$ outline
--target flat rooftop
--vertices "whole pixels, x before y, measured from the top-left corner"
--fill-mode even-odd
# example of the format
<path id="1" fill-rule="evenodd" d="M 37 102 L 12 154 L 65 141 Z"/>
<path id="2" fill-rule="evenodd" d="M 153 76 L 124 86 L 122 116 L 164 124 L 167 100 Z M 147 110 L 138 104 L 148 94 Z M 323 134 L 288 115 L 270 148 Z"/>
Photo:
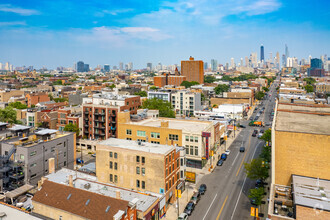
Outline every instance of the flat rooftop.
<path id="1" fill-rule="evenodd" d="M 108 146 L 131 150 L 140 151 L 156 154 L 164 154 L 164 156 L 176 148 L 174 146 L 155 144 L 146 142 L 142 142 L 140 146 L 137 141 L 113 138 L 109 138 L 109 139 L 99 142 L 99 145 L 103 145 Z"/>
<path id="2" fill-rule="evenodd" d="M 283 104 L 279 104 L 277 111 L 275 129 L 277 131 L 285 131 L 290 132 L 305 133 L 326 135 L 330 135 L 329 123 L 330 121 L 330 107 L 314 107 L 306 105 L 295 105 L 289 104 L 287 105 Z"/>
<path id="3" fill-rule="evenodd" d="M 317 208 L 324 210 L 330 211 L 330 180 L 326 180 L 308 177 L 292 175 L 293 183 L 294 200 L 296 205 L 306 206 L 308 207 L 315 208 L 318 204 Z"/>
<path id="4" fill-rule="evenodd" d="M 168 129 L 173 129 L 182 130 L 183 132 L 196 133 L 200 133 L 205 130 L 209 125 L 210 127 L 211 122 L 196 121 L 190 120 L 185 120 L 171 119 L 165 118 L 167 119 L 157 118 L 148 118 L 150 119 L 145 119 L 140 121 L 134 122 L 129 122 L 129 124 L 133 124 L 138 125 L 153 127 L 161 127 L 161 122 L 168 121 L 169 123 Z"/>

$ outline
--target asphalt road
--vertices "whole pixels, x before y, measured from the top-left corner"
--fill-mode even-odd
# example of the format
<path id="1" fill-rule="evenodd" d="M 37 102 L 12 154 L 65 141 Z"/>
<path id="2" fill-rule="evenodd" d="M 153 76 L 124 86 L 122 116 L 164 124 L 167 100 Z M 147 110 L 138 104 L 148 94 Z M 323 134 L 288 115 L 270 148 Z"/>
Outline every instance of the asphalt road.
<path id="1" fill-rule="evenodd" d="M 260 128 L 252 127 L 248 126 L 248 121 L 244 121 L 240 123 L 247 126 L 243 129 L 229 148 L 231 152 L 227 159 L 222 166 L 216 168 L 212 174 L 207 175 L 202 178 L 199 184 L 203 183 L 207 185 L 207 191 L 202 197 L 189 219 L 190 220 L 217 220 L 222 219 L 227 220 L 254 219 L 250 215 L 250 209 L 251 205 L 248 197 L 249 189 L 254 188 L 255 181 L 248 179 L 244 171 L 244 167 L 243 163 L 249 161 L 254 158 L 258 157 L 264 142 L 256 137 L 252 137 L 252 133 L 254 129 L 260 130 Z M 260 117 L 265 122 L 269 122 L 269 115 L 274 108 L 276 91 L 274 86 L 274 84 L 268 94 L 271 94 L 270 99 L 263 101 L 263 105 L 261 107 L 265 106 L 266 108 L 264 112 Z M 246 149 L 244 153 L 240 153 L 239 148 L 244 145 Z M 257 114 L 258 113 L 254 113 L 253 117 Z M 257 112 L 261 109 L 259 108 Z"/>

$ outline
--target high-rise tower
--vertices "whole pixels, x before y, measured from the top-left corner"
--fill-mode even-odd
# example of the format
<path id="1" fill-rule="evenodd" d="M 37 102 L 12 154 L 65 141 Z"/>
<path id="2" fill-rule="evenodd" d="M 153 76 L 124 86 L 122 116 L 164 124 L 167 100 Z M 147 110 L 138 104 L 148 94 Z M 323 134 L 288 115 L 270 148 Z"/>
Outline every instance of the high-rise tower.
<path id="1" fill-rule="evenodd" d="M 260 50 L 260 61 L 264 61 L 264 47 L 265 46 L 261 45 Z"/>

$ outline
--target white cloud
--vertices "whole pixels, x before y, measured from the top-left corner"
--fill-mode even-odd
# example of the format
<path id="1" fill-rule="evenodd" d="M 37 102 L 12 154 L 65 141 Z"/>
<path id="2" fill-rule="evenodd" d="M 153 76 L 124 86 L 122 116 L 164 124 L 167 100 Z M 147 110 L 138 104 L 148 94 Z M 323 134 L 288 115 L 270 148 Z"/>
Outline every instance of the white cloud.
<path id="1" fill-rule="evenodd" d="M 102 10 L 101 12 L 97 12 L 96 11 L 95 16 L 100 17 L 102 17 L 107 14 L 115 16 L 121 14 L 125 13 L 132 12 L 135 10 L 131 8 L 125 8 L 127 9 L 123 9 L 109 10 Z"/>
<path id="2" fill-rule="evenodd" d="M 26 9 L 18 7 L 15 7 L 9 4 L 0 4 L 0 11 L 5 12 L 9 12 L 18 14 L 24 16 L 36 15 L 40 14 L 40 12 L 36 10 L 30 9 Z"/>
<path id="3" fill-rule="evenodd" d="M 0 27 L 7 26 L 25 26 L 26 24 L 26 22 L 24 21 L 15 21 L 11 22 L 0 22 Z"/>
<path id="4" fill-rule="evenodd" d="M 234 12 L 241 13 L 245 13 L 250 16 L 256 15 L 260 15 L 270 13 L 274 11 L 276 11 L 281 7 L 281 3 L 276 0 L 257 0 L 259 1 L 252 2 L 249 4 L 244 5 L 234 8 Z"/>

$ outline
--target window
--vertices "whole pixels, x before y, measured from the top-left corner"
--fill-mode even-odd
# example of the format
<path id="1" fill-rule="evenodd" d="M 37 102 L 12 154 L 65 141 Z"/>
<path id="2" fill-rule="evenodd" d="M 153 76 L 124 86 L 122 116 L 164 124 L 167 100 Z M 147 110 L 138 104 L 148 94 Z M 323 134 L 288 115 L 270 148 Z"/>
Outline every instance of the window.
<path id="1" fill-rule="evenodd" d="M 113 152 L 109 152 L 110 159 L 111 158 L 113 157 Z"/>
<path id="2" fill-rule="evenodd" d="M 64 161 L 64 166 L 66 166 L 66 161 Z"/>
<path id="3" fill-rule="evenodd" d="M 189 146 L 187 144 L 185 148 L 186 150 L 186 154 L 189 154 Z"/>
<path id="4" fill-rule="evenodd" d="M 145 157 L 142 157 L 142 164 L 146 163 L 145 162 Z"/>
<path id="5" fill-rule="evenodd" d="M 172 171 L 171 170 L 171 166 L 169 166 L 169 175 Z"/>
<path id="6" fill-rule="evenodd" d="M 173 140 L 178 141 L 178 135 L 170 134 L 169 135 L 169 140 Z"/>
<path id="7" fill-rule="evenodd" d="M 190 146 L 190 155 L 194 155 L 193 152 L 193 150 L 194 146 Z"/>
<path id="8" fill-rule="evenodd" d="M 156 144 L 160 144 L 160 142 L 156 141 L 151 141 L 151 143 Z"/>
<path id="9" fill-rule="evenodd" d="M 118 179 L 117 175 L 114 175 L 114 182 L 117 183 L 117 179 Z"/>
<path id="10" fill-rule="evenodd" d="M 136 174 L 140 174 L 140 167 L 136 167 Z"/>
<path id="11" fill-rule="evenodd" d="M 159 139 L 160 137 L 160 133 L 156 132 L 151 132 L 151 138 L 155 138 Z"/>
<path id="12" fill-rule="evenodd" d="M 129 105 L 129 102 L 128 102 L 125 104 Z"/>
<path id="13" fill-rule="evenodd" d="M 146 132 L 144 131 L 139 131 L 138 129 L 137 134 L 137 136 L 144 137 L 146 136 Z"/>
<path id="14" fill-rule="evenodd" d="M 31 179 L 35 178 L 37 175 L 38 174 L 34 174 L 30 176 Z"/>
<path id="15" fill-rule="evenodd" d="M 64 157 L 66 157 L 66 152 L 64 152 Z"/>
<path id="16" fill-rule="evenodd" d="M 142 189 L 145 189 L 145 181 L 142 181 Z"/>
<path id="17" fill-rule="evenodd" d="M 118 155 L 117 157 L 117 153 L 114 153 L 114 158 L 117 159 Z"/>
<path id="18" fill-rule="evenodd" d="M 109 166 L 110 169 L 113 169 L 113 163 L 114 162 L 110 161 Z"/>
<path id="19" fill-rule="evenodd" d="M 110 174 L 110 182 L 113 182 L 113 174 Z"/>
<path id="20" fill-rule="evenodd" d="M 166 166 L 168 163 L 168 158 L 166 156 Z"/>
<path id="21" fill-rule="evenodd" d="M 171 188 L 171 180 L 169 180 L 169 188 Z"/>
<path id="22" fill-rule="evenodd" d="M 198 156 L 198 148 L 199 147 L 195 146 L 195 155 Z"/>
<path id="23" fill-rule="evenodd" d="M 166 176 L 168 176 L 168 169 L 166 169 Z"/>
<path id="24" fill-rule="evenodd" d="M 174 171 L 174 164 L 172 164 L 172 171 Z"/>
<path id="25" fill-rule="evenodd" d="M 146 142 L 146 140 L 141 139 L 137 139 L 138 142 Z"/>
<path id="26" fill-rule="evenodd" d="M 172 184 L 174 185 L 175 184 L 174 177 L 173 175 L 172 180 Z"/>
<path id="27" fill-rule="evenodd" d="M 136 162 L 139 163 L 140 161 L 140 156 L 136 156 Z"/>
<path id="28" fill-rule="evenodd" d="M 180 178 L 179 173 L 178 171 L 177 174 L 177 180 Z"/>
<path id="29" fill-rule="evenodd" d="M 66 118 L 66 114 L 64 113 L 60 113 L 60 118 Z"/>
<path id="30" fill-rule="evenodd" d="M 118 165 L 116 161 L 114 164 L 114 169 L 117 170 L 118 169 Z"/>
<path id="31" fill-rule="evenodd" d="M 169 155 L 169 162 L 171 162 L 171 155 Z"/>
<path id="32" fill-rule="evenodd" d="M 166 192 L 168 189 L 168 183 L 166 183 Z"/>
<path id="33" fill-rule="evenodd" d="M 194 137 L 192 136 L 190 136 L 190 142 L 193 142 L 194 141 Z"/>
<path id="34" fill-rule="evenodd" d="M 140 188 L 140 180 L 136 180 L 136 187 L 139 188 Z"/>
<path id="35" fill-rule="evenodd" d="M 145 168 L 141 168 L 142 174 L 144 177 L 145 173 Z"/>
<path id="36" fill-rule="evenodd" d="M 36 166 L 38 164 L 34 163 L 30 165 L 31 168 Z"/>
<path id="37" fill-rule="evenodd" d="M 195 141 L 197 144 L 198 140 L 198 136 L 195 136 Z"/>
<path id="38" fill-rule="evenodd" d="M 185 165 L 183 163 L 183 158 L 181 158 L 181 166 Z"/>
<path id="39" fill-rule="evenodd" d="M 177 159 L 177 167 L 179 167 L 180 166 L 179 161 L 179 159 Z"/>
<path id="40" fill-rule="evenodd" d="M 126 140 L 132 140 L 132 138 L 126 138 Z"/>
<path id="41" fill-rule="evenodd" d="M 188 141 L 189 141 L 189 136 L 185 136 L 185 140 Z"/>
<path id="42" fill-rule="evenodd" d="M 36 155 L 36 151 L 34 151 L 30 153 L 30 156 L 32 156 Z M 53 149 L 53 148 L 52 147 L 52 149 Z M 53 153 L 53 150 L 52 151 Z"/>
<path id="43" fill-rule="evenodd" d="M 131 129 L 127 129 L 126 132 L 127 135 L 132 135 L 132 130 Z"/>

